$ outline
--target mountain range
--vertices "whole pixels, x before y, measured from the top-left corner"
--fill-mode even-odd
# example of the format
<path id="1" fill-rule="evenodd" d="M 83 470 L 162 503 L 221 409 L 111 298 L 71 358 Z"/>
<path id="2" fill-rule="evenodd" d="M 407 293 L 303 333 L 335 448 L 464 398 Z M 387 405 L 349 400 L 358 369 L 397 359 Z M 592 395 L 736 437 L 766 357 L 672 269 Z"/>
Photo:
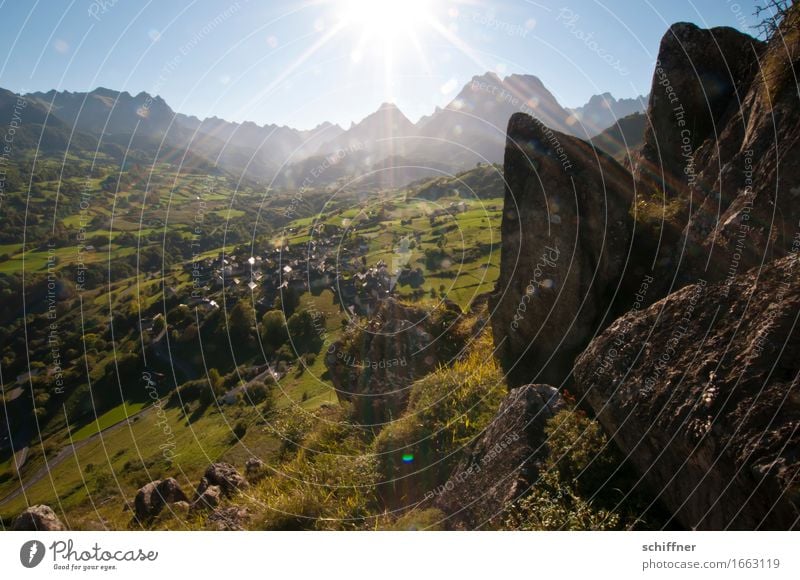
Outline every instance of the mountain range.
<path id="1" fill-rule="evenodd" d="M 564 108 L 536 76 L 512 74 L 502 79 L 493 72 L 473 77 L 449 104 L 412 123 L 395 104 L 385 103 L 368 116 L 346 129 L 327 122 L 307 131 L 273 124 L 261 125 L 252 122 L 234 123 L 215 117 L 203 119 L 175 112 L 161 97 L 142 92 L 136 95 L 100 87 L 90 92 L 49 91 L 26 94 L 27 146 L 53 147 L 73 150 L 94 149 L 127 159 L 200 164 L 204 162 L 224 172 L 277 187 L 319 186 L 350 178 L 360 185 L 398 186 L 420 178 L 458 171 L 478 164 L 502 162 L 507 120 L 514 112 L 525 112 L 538 118 L 548 127 L 588 140 L 615 124 L 618 119 L 645 110 L 645 97 L 618 100 L 608 93 L 593 96 L 585 105 L 574 109 Z M 0 92 L 0 107 L 9 108 L 19 96 L 7 91 Z"/>

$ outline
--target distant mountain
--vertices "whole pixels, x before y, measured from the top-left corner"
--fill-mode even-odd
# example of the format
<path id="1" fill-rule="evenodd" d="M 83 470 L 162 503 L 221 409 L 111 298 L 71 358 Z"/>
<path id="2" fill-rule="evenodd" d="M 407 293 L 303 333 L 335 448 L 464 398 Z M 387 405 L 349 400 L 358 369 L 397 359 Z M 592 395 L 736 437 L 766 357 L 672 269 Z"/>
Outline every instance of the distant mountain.
<path id="1" fill-rule="evenodd" d="M 121 135 L 128 138 L 136 132 L 136 135 L 161 138 L 166 132 L 175 115 L 171 108 L 159 96 L 153 97 L 141 91 L 137 96 L 100 87 L 88 93 L 50 90 L 46 93 L 39 92 L 28 94 L 26 98 L 37 103 L 67 125 L 81 132 L 109 136 Z"/>
<path id="2" fill-rule="evenodd" d="M 344 151 L 344 153 L 368 150 L 375 162 L 387 157 L 405 154 L 409 143 L 404 139 L 415 134 L 415 127 L 396 105 L 389 103 L 383 103 L 377 110 L 358 123 L 353 123 L 350 128 L 320 147 L 319 153 L 328 154 Z"/>
<path id="3" fill-rule="evenodd" d="M 420 159 L 449 160 L 459 169 L 473 166 L 476 162 L 502 162 L 508 120 L 513 113 L 522 111 L 534 115 L 549 127 L 570 133 L 573 129 L 569 124 L 570 113 L 562 107 L 537 77 L 530 75 L 511 75 L 502 79 L 492 72 L 472 78 L 445 108 L 436 110 L 433 114 L 420 120 L 417 127 L 420 138 L 417 148 Z"/>
<path id="4" fill-rule="evenodd" d="M 572 110 L 562 107 L 537 76 L 513 74 L 502 79 L 493 72 L 473 77 L 447 106 L 437 109 L 414 125 L 395 104 L 384 103 L 374 112 L 345 130 L 328 122 L 306 131 L 272 124 L 262 126 L 252 122 L 235 123 L 214 117 L 203 119 L 174 112 L 162 98 L 142 92 L 136 95 L 100 87 L 90 92 L 48 91 L 24 95 L 30 106 L 36 108 L 39 118 L 48 118 L 46 142 L 65 148 L 71 132 L 75 141 L 71 148 L 111 148 L 118 157 L 135 151 L 135 159 L 166 159 L 175 163 L 205 163 L 226 172 L 280 187 L 298 187 L 304 183 L 322 186 L 356 178 L 359 186 L 396 187 L 424 177 L 460 172 L 482 162 L 496 163 L 502 161 L 508 120 L 515 112 L 528 112 L 550 128 L 586 139 L 597 135 L 620 119 L 644 107 L 637 99 L 615 99 L 609 93 L 594 96 L 585 106 Z"/>
<path id="5" fill-rule="evenodd" d="M 213 117 L 200 120 L 196 117 L 177 114 L 176 119 L 178 124 L 196 133 L 196 138 L 201 139 L 206 137 L 234 147 L 261 153 L 261 157 L 268 153 L 273 164 L 281 165 L 285 162 L 291 163 L 315 154 L 324 142 L 335 138 L 343 132 L 340 126 L 325 122 L 310 130 L 304 131 L 272 124 L 261 126 L 249 121 L 240 124 Z"/>
<path id="6" fill-rule="evenodd" d="M 617 120 L 635 113 L 643 113 L 646 109 L 649 96 L 642 96 L 626 99 L 615 99 L 609 92 L 598 95 L 593 95 L 585 105 L 569 110 L 574 116 L 576 121 L 584 127 L 584 131 L 589 137 L 593 137 L 615 124 Z"/>
<path id="7" fill-rule="evenodd" d="M 51 153 L 65 150 L 70 140 L 70 129 L 65 123 L 54 117 L 48 117 L 48 110 L 36 102 L 6 90 L 0 88 L 0 122 L 5 129 L 4 134 L 0 136 L 4 144 L 9 147 L 9 158 L 12 152 L 40 150 L 47 153 Z M 97 142 L 80 133 L 72 138 L 76 147 L 84 148 L 95 147 Z"/>
<path id="8" fill-rule="evenodd" d="M 643 143 L 646 125 L 646 115 L 642 113 L 634 113 L 618 120 L 613 125 L 591 139 L 592 144 L 615 158 L 619 161 L 624 163 L 629 156 L 633 158 L 633 153 L 639 150 Z"/>

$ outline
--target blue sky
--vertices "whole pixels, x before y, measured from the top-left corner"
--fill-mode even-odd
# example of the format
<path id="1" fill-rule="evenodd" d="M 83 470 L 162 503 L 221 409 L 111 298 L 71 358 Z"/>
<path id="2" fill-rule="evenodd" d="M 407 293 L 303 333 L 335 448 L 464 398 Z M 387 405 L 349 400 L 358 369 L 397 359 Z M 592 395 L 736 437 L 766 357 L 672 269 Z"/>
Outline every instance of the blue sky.
<path id="1" fill-rule="evenodd" d="M 215 115 L 229 120 L 284 124 L 305 129 L 327 120 L 346 126 L 374 111 L 384 101 L 394 101 L 413 121 L 450 101 L 472 76 L 492 70 L 500 74 L 522 73 L 538 75 L 564 106 L 579 106 L 593 94 L 608 91 L 618 98 L 647 93 L 660 38 L 671 22 L 690 21 L 702 26 L 732 26 L 752 33 L 754 0 L 595 0 L 478 2 L 474 0 L 322 0 L 291 2 L 232 0 L 159 1 L 107 0 L 7 0 L 0 4 L 4 33 L 0 43 L 0 86 L 16 92 L 56 89 L 85 92 L 99 86 L 136 93 L 144 91 L 160 95 L 177 111 L 202 117 Z"/>

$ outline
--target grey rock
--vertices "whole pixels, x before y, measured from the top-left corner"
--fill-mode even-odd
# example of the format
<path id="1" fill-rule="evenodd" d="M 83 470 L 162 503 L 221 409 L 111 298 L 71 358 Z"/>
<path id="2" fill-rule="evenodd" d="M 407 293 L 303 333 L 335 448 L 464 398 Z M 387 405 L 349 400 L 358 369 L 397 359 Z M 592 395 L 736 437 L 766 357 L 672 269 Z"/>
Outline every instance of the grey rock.
<path id="1" fill-rule="evenodd" d="M 165 505 L 181 501 L 187 501 L 188 499 L 175 478 L 168 478 L 164 480 L 157 480 L 149 483 L 139 489 L 134 500 L 134 515 L 141 521 L 148 520 L 158 515 Z"/>
<path id="2" fill-rule="evenodd" d="M 632 201 L 633 179 L 630 173 L 608 156 L 580 140 L 552 130 L 526 114 L 515 114 L 509 121 L 504 170 L 507 182 L 501 228 L 502 247 L 499 277 L 489 303 L 493 333 L 502 365 L 512 386 L 536 382 L 560 385 L 571 369 L 574 358 L 602 326 L 625 268 L 633 227 L 628 211 Z"/>
<path id="3" fill-rule="evenodd" d="M 46 505 L 35 505 L 26 509 L 17 516 L 14 520 L 11 527 L 11 531 L 63 531 L 66 529 L 63 524 L 52 509 Z"/>
<path id="4" fill-rule="evenodd" d="M 190 508 L 190 512 L 201 511 L 216 508 L 220 503 L 222 496 L 222 491 L 220 487 L 215 485 L 209 485 L 199 494 L 197 498 L 192 504 Z"/>
<path id="5" fill-rule="evenodd" d="M 241 490 L 248 488 L 249 485 L 245 478 L 241 475 L 235 467 L 227 463 L 218 462 L 209 465 L 200 481 L 197 491 L 197 496 L 199 496 L 210 486 L 218 486 L 224 495 L 230 496 Z"/>

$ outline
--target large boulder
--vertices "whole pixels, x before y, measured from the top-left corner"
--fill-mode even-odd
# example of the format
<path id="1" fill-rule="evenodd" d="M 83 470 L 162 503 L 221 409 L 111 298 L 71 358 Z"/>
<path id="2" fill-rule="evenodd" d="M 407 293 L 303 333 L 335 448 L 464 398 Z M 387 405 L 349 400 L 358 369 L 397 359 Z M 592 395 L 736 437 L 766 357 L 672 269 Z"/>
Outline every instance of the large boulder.
<path id="1" fill-rule="evenodd" d="M 168 479 L 154 481 L 147 484 L 138 490 L 134 500 L 134 513 L 137 518 L 142 521 L 148 520 L 158 515 L 165 505 L 188 500 L 188 498 L 175 478 L 166 478 Z"/>
<path id="2" fill-rule="evenodd" d="M 27 508 L 16 517 L 13 522 L 11 528 L 12 531 L 63 531 L 66 529 L 63 524 L 52 509 L 46 505 L 36 505 Z"/>
<path id="3" fill-rule="evenodd" d="M 641 311 L 622 316 L 588 347 L 577 361 L 574 372 L 577 392 L 593 407 L 601 424 L 683 526 L 694 529 L 797 529 L 800 518 L 800 436 L 800 328 L 797 324 L 800 311 L 800 259 L 794 254 L 716 285 L 698 281 Z"/>
<path id="4" fill-rule="evenodd" d="M 702 277 L 710 283 L 725 280 L 721 295 L 728 296 L 734 277 L 761 263 L 794 252 L 800 243 L 800 164 L 791 162 L 800 157 L 800 118 L 795 78 L 800 61 L 800 6 L 794 6 L 784 20 L 781 31 L 768 45 L 732 28 L 701 29 L 685 22 L 672 25 L 662 39 L 652 84 L 643 145 L 630 172 L 582 142 L 549 129 L 530 117 L 515 114 L 509 122 L 504 175 L 507 181 L 502 233 L 501 271 L 491 303 L 493 330 L 498 350 L 512 386 L 535 381 L 559 385 L 568 376 L 575 358 L 592 338 L 623 313 L 641 309 Z"/>
<path id="5" fill-rule="evenodd" d="M 241 475 L 235 467 L 227 463 L 220 462 L 209 465 L 200 481 L 196 494 L 199 497 L 210 486 L 218 486 L 225 496 L 231 496 L 240 491 L 249 487 L 247 480 Z"/>
<path id="6" fill-rule="evenodd" d="M 424 309 L 403 304 L 391 298 L 382 301 L 375 314 L 365 327 L 348 330 L 343 339 L 333 344 L 327 349 L 325 362 L 339 399 L 352 403 L 357 421 L 371 425 L 380 424 L 400 415 L 406 406 L 411 385 L 417 379 L 433 371 L 440 365 L 449 363 L 461 350 L 465 341 L 454 328 L 461 315 L 461 309 L 454 303 L 446 302 L 432 312 Z"/>
<path id="7" fill-rule="evenodd" d="M 569 373 L 575 356 L 591 339 L 606 320 L 624 275 L 632 238 L 632 221 L 628 213 L 633 197 L 633 182 L 631 174 L 610 157 L 582 141 L 547 128 L 537 119 L 521 113 L 512 116 L 508 125 L 504 170 L 506 186 L 501 232 L 502 246 L 499 278 L 490 301 L 491 322 L 498 353 L 511 385 L 516 386 L 534 381 L 559 385 Z"/>
<path id="8" fill-rule="evenodd" d="M 548 453 L 544 428 L 547 420 L 563 407 L 564 401 L 556 389 L 548 385 L 530 384 L 511 391 L 502 403 L 494 420 L 465 453 L 447 482 L 426 494 L 424 508 L 430 503 L 447 515 L 447 527 L 454 529 L 474 529 L 489 524 L 503 514 L 503 510 L 528 490 L 537 478 L 542 464 Z"/>

